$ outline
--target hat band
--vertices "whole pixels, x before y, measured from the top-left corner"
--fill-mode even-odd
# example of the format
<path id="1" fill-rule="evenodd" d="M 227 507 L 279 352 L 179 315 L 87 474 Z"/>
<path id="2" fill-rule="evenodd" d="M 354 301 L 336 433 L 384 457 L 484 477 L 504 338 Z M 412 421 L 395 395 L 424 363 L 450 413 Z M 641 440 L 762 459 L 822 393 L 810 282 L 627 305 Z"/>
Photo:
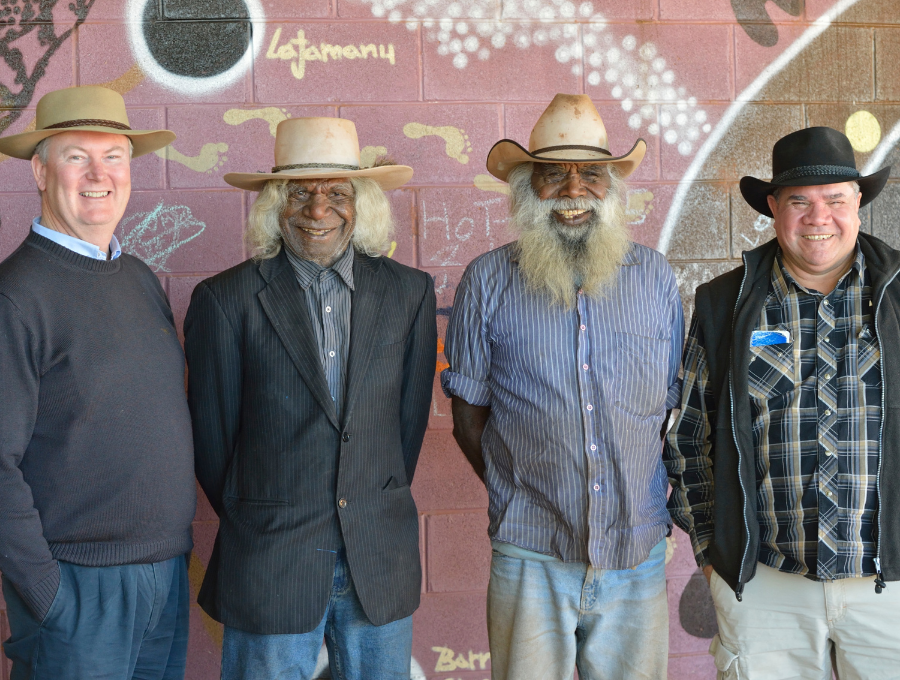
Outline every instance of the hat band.
<path id="1" fill-rule="evenodd" d="M 120 130 L 128 131 L 133 130 L 129 126 L 115 121 L 100 119 L 76 119 L 62 122 L 46 126 L 41 129 L 46 130 L 68 128 L 86 126 L 97 126 L 108 127 Z"/>
<path id="2" fill-rule="evenodd" d="M 278 173 L 284 170 L 313 169 L 336 169 L 354 171 L 360 170 L 359 165 L 353 165 L 330 163 L 308 163 L 304 164 L 295 164 L 274 166 L 271 171 L 273 173 Z"/>
<path id="3" fill-rule="evenodd" d="M 812 165 L 810 166 L 802 166 L 796 167 L 781 173 L 772 179 L 771 183 L 776 184 L 801 177 L 830 175 L 845 176 L 856 178 L 862 177 L 856 168 L 848 166 L 832 165 Z"/>
<path id="4" fill-rule="evenodd" d="M 530 152 L 532 155 L 536 155 L 552 151 L 565 150 L 575 150 L 598 151 L 610 156 L 613 156 L 609 151 L 601 147 L 582 145 L 560 145 L 558 146 L 552 146 L 543 148 Z"/>

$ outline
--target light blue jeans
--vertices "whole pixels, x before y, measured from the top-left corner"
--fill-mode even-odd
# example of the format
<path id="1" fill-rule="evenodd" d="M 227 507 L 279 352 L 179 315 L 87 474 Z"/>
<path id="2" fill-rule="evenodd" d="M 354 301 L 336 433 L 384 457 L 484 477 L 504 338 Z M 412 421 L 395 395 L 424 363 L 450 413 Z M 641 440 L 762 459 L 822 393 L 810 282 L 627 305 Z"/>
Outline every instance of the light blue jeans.
<path id="1" fill-rule="evenodd" d="M 668 641 L 668 614 L 664 565 L 666 544 L 664 539 L 651 550 L 649 558 L 633 569 L 615 570 L 595 569 L 588 564 L 520 559 L 493 551 L 487 604 L 492 680 L 570 680 L 577 666 L 580 680 L 665 680 L 667 673 Z"/>
<path id="2" fill-rule="evenodd" d="M 328 652 L 330 677 L 335 680 L 409 680 L 412 648 L 412 616 L 379 626 L 370 623 L 358 598 L 343 550 L 337 556 L 332 592 L 324 615 L 318 626 L 308 633 L 267 635 L 250 633 L 229 627 L 224 630 L 221 680 L 310 680 L 314 675 L 323 638 Z"/>

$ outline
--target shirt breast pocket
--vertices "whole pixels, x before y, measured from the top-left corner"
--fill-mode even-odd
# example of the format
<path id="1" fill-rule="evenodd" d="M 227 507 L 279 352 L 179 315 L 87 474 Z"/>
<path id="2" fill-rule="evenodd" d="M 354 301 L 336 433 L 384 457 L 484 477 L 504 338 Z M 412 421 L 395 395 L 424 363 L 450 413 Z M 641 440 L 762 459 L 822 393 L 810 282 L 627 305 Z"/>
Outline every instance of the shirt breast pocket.
<path id="1" fill-rule="evenodd" d="M 616 332 L 616 353 L 614 385 L 615 389 L 615 405 L 620 409 L 635 416 L 648 417 L 655 415 L 663 410 L 668 388 L 668 340 L 623 332 Z"/>
<path id="2" fill-rule="evenodd" d="M 750 347 L 750 361 L 748 371 L 748 385 L 751 398 L 760 403 L 767 402 L 792 392 L 795 387 L 795 372 L 793 350 L 794 344 L 792 342 L 781 344 Z"/>

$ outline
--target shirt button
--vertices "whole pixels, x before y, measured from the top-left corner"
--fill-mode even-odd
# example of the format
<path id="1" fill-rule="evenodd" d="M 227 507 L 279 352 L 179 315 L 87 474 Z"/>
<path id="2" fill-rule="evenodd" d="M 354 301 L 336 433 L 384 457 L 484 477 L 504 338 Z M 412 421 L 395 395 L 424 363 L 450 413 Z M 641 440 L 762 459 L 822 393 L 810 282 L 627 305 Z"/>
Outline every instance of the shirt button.
<path id="1" fill-rule="evenodd" d="M 347 506 L 347 502 L 346 499 L 342 498 L 338 501 L 338 504 L 340 508 L 344 508 Z"/>
<path id="2" fill-rule="evenodd" d="M 826 380 L 830 380 L 832 376 L 831 376 L 830 372 L 829 374 L 826 374 L 825 377 Z"/>
<path id="3" fill-rule="evenodd" d="M 595 484 L 593 487 L 595 491 L 599 491 L 600 490 L 600 486 L 599 484 Z"/>
<path id="4" fill-rule="evenodd" d="M 835 452 L 828 450 L 826 450 L 826 455 L 829 456 L 834 456 L 835 454 Z"/>
<path id="5" fill-rule="evenodd" d="M 581 331 L 585 331 L 586 329 L 586 325 L 581 325 L 580 328 Z"/>
<path id="6" fill-rule="evenodd" d="M 590 447 L 591 452 L 592 451 L 596 451 L 597 450 L 597 446 L 594 444 L 593 443 Z"/>
<path id="7" fill-rule="evenodd" d="M 583 364 L 583 370 L 587 371 L 589 368 L 588 364 Z"/>
<path id="8" fill-rule="evenodd" d="M 330 351 L 329 354 L 330 357 L 335 357 L 335 353 L 334 351 Z"/>
<path id="9" fill-rule="evenodd" d="M 831 415 L 831 411 L 830 409 L 826 409 L 825 414 L 826 416 L 830 416 Z"/>
<path id="10" fill-rule="evenodd" d="M 824 338 L 824 342 L 829 342 L 829 336 L 825 336 Z"/>
<path id="11" fill-rule="evenodd" d="M 328 313 L 329 313 L 333 310 L 332 309 L 330 306 L 326 306 L 325 308 L 325 312 Z"/>
<path id="12" fill-rule="evenodd" d="M 590 411 L 594 410 L 593 409 L 593 406 L 590 404 L 587 405 L 587 410 Z"/>

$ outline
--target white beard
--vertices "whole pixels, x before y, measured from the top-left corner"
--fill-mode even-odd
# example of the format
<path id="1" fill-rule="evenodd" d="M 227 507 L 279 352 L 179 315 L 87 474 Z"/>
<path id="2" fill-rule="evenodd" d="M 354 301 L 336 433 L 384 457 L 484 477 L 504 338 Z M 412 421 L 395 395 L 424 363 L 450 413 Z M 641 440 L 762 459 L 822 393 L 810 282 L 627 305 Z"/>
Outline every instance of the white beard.
<path id="1" fill-rule="evenodd" d="M 510 228 L 518 237 L 517 245 L 518 265 L 526 285 L 531 290 L 548 294 L 552 302 L 570 309 L 574 308 L 579 287 L 588 296 L 599 298 L 613 282 L 631 245 L 630 231 L 626 220 L 624 202 L 624 182 L 614 176 L 605 198 L 556 199 L 540 200 L 531 184 L 532 164 L 524 164 L 512 169 L 508 178 L 510 189 Z M 555 220 L 553 210 L 586 209 L 593 212 L 589 221 L 579 227 L 564 227 Z"/>

